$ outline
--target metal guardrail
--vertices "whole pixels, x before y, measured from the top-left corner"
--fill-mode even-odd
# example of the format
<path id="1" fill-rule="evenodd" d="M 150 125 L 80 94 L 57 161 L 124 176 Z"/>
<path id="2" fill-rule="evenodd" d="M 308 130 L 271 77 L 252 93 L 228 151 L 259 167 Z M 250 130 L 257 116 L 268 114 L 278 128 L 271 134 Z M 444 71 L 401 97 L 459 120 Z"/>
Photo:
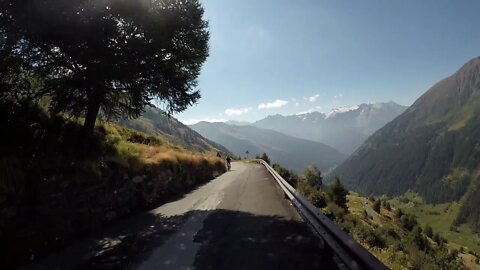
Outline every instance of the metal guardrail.
<path id="1" fill-rule="evenodd" d="M 282 189 L 304 219 L 324 241 L 329 248 L 333 251 L 347 268 L 352 269 L 366 269 L 383 270 L 388 268 L 362 246 L 354 240 L 345 232 L 336 225 L 328 218 L 319 212 L 317 208 L 301 195 L 288 183 L 267 163 L 264 160 L 258 159 L 256 161 L 264 165 Z"/>

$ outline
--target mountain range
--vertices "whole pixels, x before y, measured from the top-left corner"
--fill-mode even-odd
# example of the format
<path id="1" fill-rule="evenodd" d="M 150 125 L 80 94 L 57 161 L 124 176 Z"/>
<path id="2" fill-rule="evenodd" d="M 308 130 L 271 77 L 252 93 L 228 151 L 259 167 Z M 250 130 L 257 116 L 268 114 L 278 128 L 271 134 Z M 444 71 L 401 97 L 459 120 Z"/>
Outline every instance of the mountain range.
<path id="1" fill-rule="evenodd" d="M 374 132 L 403 112 L 407 107 L 391 102 L 385 103 L 363 104 L 357 106 L 335 109 L 327 113 L 317 112 L 305 113 L 287 116 L 278 115 L 272 115 L 253 123 L 254 126 L 277 131 L 291 136 L 324 143 L 348 155 L 354 151 Z"/>
<path id="2" fill-rule="evenodd" d="M 474 230 L 480 231 L 480 197 L 478 193 L 480 189 L 480 58 L 475 58 L 468 62 L 454 74 L 438 82 L 417 100 L 405 112 L 376 132 L 356 151 L 329 175 L 338 175 L 348 187 L 365 194 L 379 194 L 396 195 L 411 190 L 417 192 L 429 203 L 438 203 L 458 201 L 462 204 L 455 222 L 459 224 L 469 222 Z"/>
<path id="3" fill-rule="evenodd" d="M 321 143 L 293 137 L 271 130 L 264 129 L 248 125 L 229 125 L 225 123 L 219 123 L 200 122 L 190 127 L 208 139 L 219 143 L 225 146 L 235 154 L 241 156 L 245 156 L 248 150 L 250 157 L 264 153 L 268 154 L 272 161 L 298 172 L 308 165 L 314 165 L 326 172 L 330 170 L 344 160 L 346 156 L 331 147 Z"/>

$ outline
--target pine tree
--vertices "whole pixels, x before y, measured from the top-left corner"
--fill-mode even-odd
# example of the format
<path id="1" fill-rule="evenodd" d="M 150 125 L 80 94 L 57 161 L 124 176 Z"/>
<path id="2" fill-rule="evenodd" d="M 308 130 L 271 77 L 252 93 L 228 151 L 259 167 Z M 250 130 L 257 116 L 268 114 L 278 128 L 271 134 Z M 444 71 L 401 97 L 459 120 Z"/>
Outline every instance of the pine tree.
<path id="1" fill-rule="evenodd" d="M 346 196 L 348 195 L 348 191 L 342 184 L 339 178 L 335 177 L 333 182 L 330 186 L 328 192 L 329 195 L 332 201 L 333 201 L 338 205 L 346 209 L 347 208 L 346 204 L 347 200 Z"/>

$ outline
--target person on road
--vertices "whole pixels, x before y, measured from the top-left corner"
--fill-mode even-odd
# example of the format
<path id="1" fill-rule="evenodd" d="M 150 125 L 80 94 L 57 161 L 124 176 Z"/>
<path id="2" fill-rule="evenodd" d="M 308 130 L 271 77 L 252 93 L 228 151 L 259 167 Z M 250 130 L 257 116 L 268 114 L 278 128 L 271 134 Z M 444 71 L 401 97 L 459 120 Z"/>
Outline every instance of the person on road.
<path id="1" fill-rule="evenodd" d="M 226 160 L 227 166 L 227 167 L 228 172 L 231 168 L 231 160 L 230 156 L 227 156 Z"/>

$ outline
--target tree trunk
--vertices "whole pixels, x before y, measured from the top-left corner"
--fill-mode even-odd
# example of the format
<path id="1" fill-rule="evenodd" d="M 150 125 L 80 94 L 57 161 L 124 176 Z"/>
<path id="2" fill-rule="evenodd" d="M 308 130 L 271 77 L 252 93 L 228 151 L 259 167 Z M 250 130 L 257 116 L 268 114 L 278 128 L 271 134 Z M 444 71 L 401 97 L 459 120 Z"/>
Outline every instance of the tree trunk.
<path id="1" fill-rule="evenodd" d="M 83 128 L 85 132 L 85 133 L 89 134 L 89 135 L 93 133 L 97 117 L 99 112 L 100 106 L 100 102 L 97 100 L 92 100 L 90 103 L 84 123 Z"/>

